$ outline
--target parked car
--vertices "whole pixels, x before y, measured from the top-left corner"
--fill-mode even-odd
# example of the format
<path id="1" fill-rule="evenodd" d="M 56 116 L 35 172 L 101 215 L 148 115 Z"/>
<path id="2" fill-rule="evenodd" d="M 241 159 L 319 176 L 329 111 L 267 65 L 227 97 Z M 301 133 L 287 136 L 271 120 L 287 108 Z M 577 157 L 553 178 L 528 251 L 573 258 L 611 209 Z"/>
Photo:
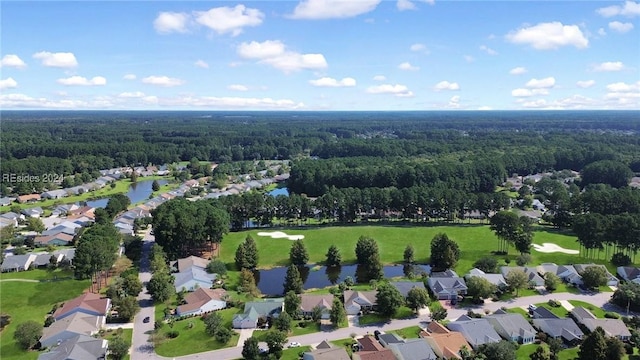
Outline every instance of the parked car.
<path id="1" fill-rule="evenodd" d="M 143 319 L 143 323 L 149 323 L 150 321 L 150 317 L 146 316 L 148 317 L 146 317 Z"/>
<path id="2" fill-rule="evenodd" d="M 297 342 L 291 342 L 288 346 L 288 348 L 293 348 L 302 346 L 301 345 L 301 344 Z"/>

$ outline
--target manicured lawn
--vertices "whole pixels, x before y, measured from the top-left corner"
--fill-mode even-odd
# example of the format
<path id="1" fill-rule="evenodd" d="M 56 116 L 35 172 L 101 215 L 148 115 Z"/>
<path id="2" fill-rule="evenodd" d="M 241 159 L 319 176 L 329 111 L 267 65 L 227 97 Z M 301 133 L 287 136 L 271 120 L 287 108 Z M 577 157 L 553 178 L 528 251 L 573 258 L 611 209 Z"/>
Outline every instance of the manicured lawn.
<path id="1" fill-rule="evenodd" d="M 179 331 L 179 336 L 173 339 L 168 338 L 160 344 L 156 346 L 156 353 L 161 356 L 172 357 L 208 351 L 227 347 L 236 346 L 239 336 L 237 333 L 233 332 L 232 338 L 225 344 L 219 342 L 212 337 L 206 334 L 204 323 L 200 317 L 194 317 L 175 322 L 171 328 L 168 323 L 164 325 L 160 331 L 165 334 L 172 330 Z M 231 327 L 231 320 L 234 314 L 238 313 L 238 309 L 233 308 L 219 311 L 219 313 L 222 317 L 224 326 Z M 189 328 L 191 322 L 193 326 Z"/>
<path id="2" fill-rule="evenodd" d="M 574 347 L 567 349 L 563 350 L 558 353 L 558 359 L 561 360 L 572 360 L 576 359 L 578 355 L 579 347 Z"/>
<path id="3" fill-rule="evenodd" d="M 547 303 L 541 303 L 537 304 L 534 304 L 539 307 L 543 307 L 547 309 L 557 316 L 561 318 L 567 317 L 567 316 L 569 312 L 563 307 L 562 306 L 556 307 L 551 306 Z"/>
<path id="4" fill-rule="evenodd" d="M 606 312 L 602 309 L 600 308 L 585 302 L 576 300 L 569 300 L 568 302 L 571 304 L 575 307 L 583 307 L 585 308 L 591 312 L 598 318 L 604 318 Z"/>
<path id="5" fill-rule="evenodd" d="M 280 357 L 280 360 L 296 360 L 300 359 L 300 358 L 299 354 L 303 352 L 311 351 L 311 348 L 308 346 L 301 346 L 303 347 L 293 348 L 289 349 L 285 348 L 282 353 L 282 357 Z"/>
<path id="6" fill-rule="evenodd" d="M 10 359 L 20 360 L 25 359 L 36 359 L 40 353 L 34 351 L 26 353 L 15 344 L 13 337 L 17 325 L 28 320 L 33 320 L 39 323 L 43 323 L 47 314 L 55 303 L 66 301 L 81 294 L 89 285 L 89 280 L 61 280 L 63 281 L 41 282 L 36 283 L 30 282 L 16 282 L 6 281 L 0 282 L 0 297 L 1 311 L 11 315 L 11 322 L 0 334 L 0 340 L 1 356 L 3 360 Z M 25 279 L 47 278 L 47 270 L 35 270 L 24 272 L 2 274 L 2 279 L 15 278 Z M 59 272 L 55 272 L 50 276 L 55 276 Z"/>
<path id="7" fill-rule="evenodd" d="M 419 338 L 419 334 L 422 329 L 418 326 L 410 326 L 412 327 L 408 327 L 391 331 L 394 333 L 405 339 L 408 339 Z"/>
<path id="8" fill-rule="evenodd" d="M 33 270 L 17 272 L 0 273 L 0 280 L 9 279 L 17 279 L 40 280 L 51 280 L 53 279 L 73 277 L 73 271 L 66 271 L 59 269 L 52 271 L 47 270 L 43 269 L 37 269 Z"/>
<path id="9" fill-rule="evenodd" d="M 515 307 L 517 308 L 508 308 L 507 311 L 509 313 L 516 313 L 520 314 L 527 319 L 529 318 L 529 313 L 525 310 L 519 307 Z"/>
<path id="10" fill-rule="evenodd" d="M 320 331 L 320 324 L 312 322 L 314 321 L 292 320 L 292 326 L 290 336 L 295 336 L 318 332 Z M 303 327 L 299 326 L 300 323 L 303 323 L 305 325 Z"/>
<path id="11" fill-rule="evenodd" d="M 461 250 L 461 258 L 455 270 L 462 275 L 472 268 L 475 261 L 484 256 L 490 256 L 497 247 L 498 241 L 488 225 L 421 226 L 368 226 L 335 226 L 307 228 L 296 228 L 280 230 L 292 235 L 305 235 L 304 243 L 310 256 L 310 263 L 322 263 L 325 259 L 326 251 L 331 244 L 335 244 L 340 250 L 344 264 L 355 262 L 355 245 L 360 235 L 369 236 L 377 240 L 380 252 L 381 261 L 386 264 L 402 263 L 404 248 L 410 244 L 415 248 L 416 263 L 428 263 L 430 254 L 430 241 L 438 233 L 443 232 L 458 243 Z M 230 267 L 234 269 L 234 256 L 238 245 L 250 234 L 256 240 L 259 253 L 259 268 L 265 268 L 288 265 L 291 242 L 285 239 L 275 239 L 256 235 L 262 229 L 230 233 L 225 236 L 222 243 L 221 257 Z M 538 227 L 535 232 L 534 243 L 540 244 L 550 242 L 569 249 L 578 249 L 576 237 L 545 227 Z M 547 262 L 561 264 L 593 262 L 580 256 L 560 253 L 543 253 L 532 251 L 532 264 Z M 512 248 L 508 256 L 514 265 L 518 253 Z M 504 263 L 505 256 L 499 256 L 500 263 Z"/>
<path id="12" fill-rule="evenodd" d="M 133 329 L 122 329 L 122 332 L 120 336 L 131 344 L 132 340 Z M 115 331 L 109 331 L 104 334 L 103 338 L 108 340 L 112 340 L 113 338 L 118 336 L 118 330 L 113 330 Z M 130 355 L 128 354 L 122 359 L 124 360 L 128 360 L 130 359 Z"/>
<path id="13" fill-rule="evenodd" d="M 366 314 L 359 317 L 359 325 L 366 325 L 380 323 L 385 323 L 391 321 L 388 317 L 375 313 L 369 313 L 371 314 Z M 413 317 L 415 316 L 415 313 L 410 309 L 404 306 L 397 309 L 395 314 L 391 318 L 392 319 L 403 319 Z"/>
<path id="14" fill-rule="evenodd" d="M 533 344 L 530 344 L 526 345 L 520 345 L 516 352 L 516 359 L 519 360 L 526 360 L 530 359 L 530 354 L 534 353 L 539 345 Z"/>

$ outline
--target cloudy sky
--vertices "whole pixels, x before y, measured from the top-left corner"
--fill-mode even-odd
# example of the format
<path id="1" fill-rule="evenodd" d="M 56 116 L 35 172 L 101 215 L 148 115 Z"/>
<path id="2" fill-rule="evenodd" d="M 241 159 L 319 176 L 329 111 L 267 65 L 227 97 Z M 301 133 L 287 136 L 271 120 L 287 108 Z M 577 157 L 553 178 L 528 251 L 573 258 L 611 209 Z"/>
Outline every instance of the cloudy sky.
<path id="1" fill-rule="evenodd" d="M 1 16 L 0 108 L 9 109 L 117 109 L 326 110 L 640 109 L 640 1 L 572 1 L 304 0 L 296 1 L 224 2 L 217 1 L 177 2 L 165 1 L 3 2 Z"/>

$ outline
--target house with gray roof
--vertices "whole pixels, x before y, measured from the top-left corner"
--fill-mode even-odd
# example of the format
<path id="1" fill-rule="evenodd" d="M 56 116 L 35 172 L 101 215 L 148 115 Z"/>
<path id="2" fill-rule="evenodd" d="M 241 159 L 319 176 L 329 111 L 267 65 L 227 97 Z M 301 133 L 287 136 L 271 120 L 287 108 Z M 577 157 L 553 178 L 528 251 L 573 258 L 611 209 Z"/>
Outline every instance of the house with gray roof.
<path id="1" fill-rule="evenodd" d="M 23 214 L 27 217 L 38 218 L 39 218 L 44 214 L 44 210 L 40 207 L 34 207 L 32 208 L 24 209 L 20 212 Z"/>
<path id="2" fill-rule="evenodd" d="M 570 313 L 577 323 L 586 327 L 590 332 L 594 331 L 597 327 L 601 327 L 607 336 L 616 337 L 623 341 L 628 340 L 631 336 L 630 332 L 625 323 L 620 319 L 598 319 L 595 315 L 585 308 L 581 307 L 575 307 Z"/>
<path id="3" fill-rule="evenodd" d="M 188 291 L 194 291 L 198 288 L 211 288 L 213 284 L 217 277 L 217 274 L 209 274 L 204 270 L 200 268 L 194 266 L 189 268 L 185 271 L 177 273 L 172 274 L 175 279 L 174 284 L 177 293 L 185 289 Z"/>
<path id="4" fill-rule="evenodd" d="M 350 356 L 343 347 L 332 347 L 334 348 L 319 349 L 312 351 L 308 352 L 304 352 L 302 358 L 304 360 L 351 360 Z"/>
<path id="5" fill-rule="evenodd" d="M 501 341 L 501 338 L 489 321 L 484 318 L 471 318 L 465 315 L 464 315 L 456 320 L 447 324 L 447 328 L 452 331 L 460 332 L 471 346 L 476 349 L 481 345 L 489 343 L 495 343 Z"/>
<path id="6" fill-rule="evenodd" d="M 464 279 L 459 277 L 432 277 L 434 276 L 428 278 L 428 284 L 429 288 L 434 295 L 439 299 L 444 300 L 451 300 L 456 299 L 460 296 L 466 295 L 467 287 Z"/>
<path id="7" fill-rule="evenodd" d="M 12 204 L 16 199 L 17 198 L 11 197 L 1 197 L 0 200 L 0 206 L 8 206 Z"/>
<path id="8" fill-rule="evenodd" d="M 575 344 L 581 340 L 584 334 L 577 324 L 570 318 L 559 318 L 554 314 L 547 310 L 549 314 L 544 314 L 545 317 L 533 318 L 533 327 L 551 337 L 556 339 L 560 339 L 569 344 Z M 539 306 L 536 310 L 545 308 Z"/>
<path id="9" fill-rule="evenodd" d="M 391 350 L 398 360 L 437 360 L 438 358 L 425 340 L 419 338 L 417 339 L 409 339 L 402 343 L 395 343 L 389 344 L 388 348 Z"/>
<path id="10" fill-rule="evenodd" d="M 402 296 L 406 298 L 408 294 L 411 289 L 416 288 L 426 289 L 423 282 L 411 282 L 407 281 L 407 282 L 402 281 L 400 282 L 390 282 L 390 284 L 396 288 L 402 295 Z"/>
<path id="11" fill-rule="evenodd" d="M 378 336 L 378 340 L 382 346 L 387 347 L 391 344 L 397 343 L 401 343 L 405 342 L 405 340 L 395 333 L 384 333 L 386 334 L 381 334 Z"/>
<path id="12" fill-rule="evenodd" d="M 32 266 L 36 267 L 37 268 L 47 267 L 50 263 L 51 259 L 51 256 L 56 256 L 46 253 L 39 253 L 41 254 L 36 254 L 36 256 L 33 262 L 32 261 Z"/>
<path id="13" fill-rule="evenodd" d="M 484 278 L 499 289 L 504 289 L 508 287 L 508 286 L 504 277 L 502 274 L 498 274 L 486 273 L 478 268 L 473 268 L 464 277 L 467 281 L 472 277 L 477 277 Z"/>
<path id="14" fill-rule="evenodd" d="M 344 304 L 347 315 L 356 315 L 364 310 L 372 310 L 377 303 L 377 290 L 367 291 L 360 291 L 346 290 L 343 295 L 344 297 Z"/>
<path id="15" fill-rule="evenodd" d="M 90 336 L 98 332 L 105 322 L 105 316 L 99 316 L 89 315 L 82 313 L 77 313 L 56 321 L 48 327 L 43 329 L 43 334 L 40 340 L 42 347 L 50 347 L 58 344 L 64 341 L 75 337 L 79 335 L 85 335 Z"/>
<path id="16" fill-rule="evenodd" d="M 63 257 L 59 261 L 67 260 L 71 262 L 73 262 L 73 260 L 75 256 L 75 248 L 71 248 L 73 249 L 64 249 L 56 250 L 52 253 L 57 256 L 61 256 Z"/>
<path id="17" fill-rule="evenodd" d="M 498 334 L 508 341 L 513 341 L 522 344 L 529 344 L 534 342 L 536 331 L 522 315 L 517 313 L 508 313 L 502 310 L 498 310 L 492 314 L 485 317 L 494 328 Z"/>
<path id="18" fill-rule="evenodd" d="M 544 286 L 544 279 L 539 275 L 536 267 L 528 267 L 514 266 L 516 267 L 502 266 L 501 269 L 501 274 L 506 278 L 509 272 L 515 270 L 519 270 L 524 271 L 527 276 L 529 284 L 536 286 Z"/>
<path id="19" fill-rule="evenodd" d="M 31 265 L 35 260 L 36 256 L 35 254 L 30 253 L 23 255 L 18 255 L 6 256 L 4 260 L 0 266 L 1 272 L 16 271 L 24 271 L 29 269 Z"/>
<path id="20" fill-rule="evenodd" d="M 323 319 L 329 319 L 333 301 L 334 297 L 332 294 L 300 294 L 300 310 L 303 316 L 311 316 L 313 313 L 315 308 L 318 308 L 322 310 L 321 317 Z"/>
<path id="21" fill-rule="evenodd" d="M 106 359 L 108 348 L 108 340 L 97 338 L 85 335 L 77 335 L 62 342 L 50 351 L 39 355 L 38 360 L 66 360 L 71 359 L 75 360 L 86 359 Z"/>
<path id="22" fill-rule="evenodd" d="M 607 276 L 607 281 L 606 285 L 609 286 L 617 286 L 619 285 L 619 281 L 615 276 L 611 274 L 605 266 L 601 264 L 596 264 L 590 263 L 592 264 L 575 264 L 574 267 L 578 273 L 578 274 L 582 274 L 587 268 L 592 267 L 596 267 L 600 268 L 604 270 Z"/>
<path id="23" fill-rule="evenodd" d="M 52 190 L 44 192 L 41 194 L 41 198 L 44 199 L 60 199 L 64 197 L 67 197 L 68 195 L 67 191 L 63 189 L 60 189 L 56 190 Z"/>
<path id="24" fill-rule="evenodd" d="M 11 219 L 5 218 L 0 217 L 0 228 L 7 227 L 5 226 L 10 226 L 17 227 L 18 225 L 17 221 Z"/>
<path id="25" fill-rule="evenodd" d="M 284 298 L 272 298 L 259 301 L 249 302 L 245 303 L 244 311 L 242 314 L 238 314 L 233 317 L 232 323 L 234 328 L 253 328 L 257 327 L 259 319 L 267 320 L 269 318 L 277 318 L 283 310 L 284 304 Z"/>
<path id="26" fill-rule="evenodd" d="M 638 283 L 640 283 L 640 268 L 636 267 L 622 266 L 616 269 L 617 273 L 620 277 L 621 278 L 626 281 L 630 281 Z"/>

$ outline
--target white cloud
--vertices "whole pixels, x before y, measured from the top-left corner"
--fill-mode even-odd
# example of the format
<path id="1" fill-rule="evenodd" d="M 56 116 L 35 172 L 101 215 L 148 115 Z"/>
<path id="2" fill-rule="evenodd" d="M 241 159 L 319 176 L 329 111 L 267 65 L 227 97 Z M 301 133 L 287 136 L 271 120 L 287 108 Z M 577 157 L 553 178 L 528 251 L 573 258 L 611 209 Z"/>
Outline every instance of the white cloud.
<path id="1" fill-rule="evenodd" d="M 193 64 L 197 67 L 204 68 L 209 68 L 209 66 L 205 61 L 201 60 L 198 60 Z"/>
<path id="2" fill-rule="evenodd" d="M 435 3 L 435 0 L 414 0 L 414 1 L 410 0 L 397 0 L 396 5 L 397 9 L 400 11 L 410 10 L 414 10 L 418 8 L 416 6 L 414 2 L 415 1 L 417 1 L 423 2 L 432 5 Z"/>
<path id="3" fill-rule="evenodd" d="M 268 40 L 261 43 L 254 41 L 250 43 L 241 43 L 236 50 L 241 57 L 252 59 L 258 59 L 260 63 L 265 63 L 283 71 L 287 73 L 304 69 L 325 69 L 328 65 L 326 60 L 322 54 L 302 54 L 287 50 L 285 46 L 281 41 L 275 40 Z"/>
<path id="4" fill-rule="evenodd" d="M 588 47 L 589 42 L 580 29 L 578 25 L 564 25 L 560 22 L 551 22 L 549 23 L 540 23 L 533 26 L 521 28 L 506 35 L 506 39 L 512 43 L 521 44 L 527 44 L 538 50 L 545 50 L 556 49 L 565 46 L 573 46 L 580 49 Z"/>
<path id="5" fill-rule="evenodd" d="M 577 81 L 576 86 L 580 87 L 581 88 L 589 88 L 596 84 L 594 80 L 586 80 L 584 81 Z"/>
<path id="6" fill-rule="evenodd" d="M 356 1 L 334 0 L 302 0 L 296 7 L 290 17 L 296 19 L 318 19 L 347 18 L 354 17 L 374 10 L 382 0 L 362 0 Z"/>
<path id="7" fill-rule="evenodd" d="M 227 87 L 228 90 L 236 91 L 240 91 L 245 92 L 243 91 L 248 91 L 249 89 L 247 86 L 239 84 L 232 84 L 228 86 Z"/>
<path id="8" fill-rule="evenodd" d="M 356 86 L 356 80 L 350 77 L 347 77 L 340 80 L 328 77 L 324 77 L 322 78 L 308 81 L 310 84 L 317 87 L 351 87 Z"/>
<path id="9" fill-rule="evenodd" d="M 414 66 L 412 65 L 408 62 L 404 62 L 398 65 L 398 69 L 406 71 L 418 71 L 420 68 L 418 66 Z"/>
<path id="10" fill-rule="evenodd" d="M 631 23 L 627 22 L 628 23 L 623 23 L 618 21 L 609 22 L 609 24 L 608 25 L 610 29 L 615 31 L 619 33 L 625 33 L 631 31 L 634 27 L 635 26 Z"/>
<path id="11" fill-rule="evenodd" d="M 157 96 L 146 96 L 141 100 L 145 103 L 150 104 L 156 104 L 160 101 L 159 100 Z"/>
<path id="12" fill-rule="evenodd" d="M 194 12 L 195 20 L 197 23 L 207 27 L 215 31 L 219 34 L 231 33 L 232 36 L 236 36 L 242 33 L 244 27 L 254 27 L 259 25 L 263 22 L 264 14 L 257 9 L 247 8 L 243 5 L 239 4 L 234 7 L 223 7 L 213 8 L 205 12 Z"/>
<path id="13" fill-rule="evenodd" d="M 0 79 L 0 90 L 4 89 L 15 88 L 16 88 L 18 84 L 13 78 L 10 77 L 6 79 Z"/>
<path id="14" fill-rule="evenodd" d="M 598 34 L 601 36 L 606 36 L 607 33 L 606 32 L 604 29 L 605 28 L 599 28 L 598 30 Z"/>
<path id="15" fill-rule="evenodd" d="M 118 95 L 118 97 L 123 98 L 144 98 L 145 96 L 146 95 L 142 92 L 138 91 L 134 92 L 124 92 Z"/>
<path id="16" fill-rule="evenodd" d="M 127 74 L 125 75 L 124 75 L 123 79 L 128 80 L 134 80 L 138 77 L 134 74 Z"/>
<path id="17" fill-rule="evenodd" d="M 189 30 L 187 28 L 189 21 L 190 17 L 187 13 L 167 12 L 161 12 L 158 16 L 154 21 L 153 25 L 157 32 L 164 34 L 173 33 L 171 32 L 185 33 Z"/>
<path id="18" fill-rule="evenodd" d="M 517 67 L 512 69 L 508 72 L 512 75 L 519 75 L 523 74 L 527 72 L 527 69 L 523 67 Z"/>
<path id="19" fill-rule="evenodd" d="M 615 5 L 597 9 L 597 13 L 604 17 L 612 17 L 618 15 L 626 16 L 628 17 L 632 17 L 640 15 L 640 3 L 635 2 L 627 0 L 623 6 Z"/>
<path id="20" fill-rule="evenodd" d="M 19 69 L 23 68 L 27 66 L 25 62 L 16 55 L 14 54 L 8 54 L 4 56 L 3 56 L 1 60 L 0 61 L 0 67 L 8 67 L 19 68 Z"/>
<path id="21" fill-rule="evenodd" d="M 43 66 L 49 67 L 66 68 L 72 68 L 78 66 L 78 63 L 76 59 L 74 54 L 69 52 L 65 52 L 51 53 L 52 52 L 41 51 L 33 55 L 33 58 L 41 60 Z"/>
<path id="22" fill-rule="evenodd" d="M 460 106 L 460 96 L 458 95 L 454 95 L 456 96 L 451 97 L 449 101 L 448 106 L 450 108 L 459 108 Z"/>
<path id="23" fill-rule="evenodd" d="M 549 93 L 548 89 L 542 88 L 527 89 L 525 88 L 520 88 L 512 90 L 511 95 L 514 97 L 528 97 L 542 95 L 548 95 Z"/>
<path id="24" fill-rule="evenodd" d="M 485 45 L 481 45 L 480 48 L 483 52 L 485 52 L 490 55 L 496 55 L 498 54 L 497 51 L 494 50 L 490 48 Z"/>
<path id="25" fill-rule="evenodd" d="M 481 106 L 476 110 L 487 111 L 492 110 L 492 107 L 488 106 Z"/>
<path id="26" fill-rule="evenodd" d="M 376 81 L 385 81 L 386 79 L 387 78 L 383 75 L 377 75 L 373 77 L 373 80 Z"/>
<path id="27" fill-rule="evenodd" d="M 449 90 L 456 91 L 454 90 L 459 90 L 460 88 L 459 84 L 455 82 L 452 83 L 448 81 L 442 81 L 433 86 L 436 91 Z"/>
<path id="28" fill-rule="evenodd" d="M 605 62 L 595 65 L 592 67 L 593 71 L 600 72 L 611 72 L 620 71 L 624 69 L 624 65 L 621 61 L 617 61 L 615 62 Z"/>
<path id="29" fill-rule="evenodd" d="M 551 88 L 555 86 L 555 78 L 553 77 L 546 77 L 548 78 L 538 79 L 533 78 L 526 83 L 526 87 L 529 88 L 538 89 Z"/>
<path id="30" fill-rule="evenodd" d="M 407 86 L 398 84 L 393 85 L 389 84 L 381 84 L 383 85 L 371 86 L 366 89 L 366 92 L 370 94 L 392 94 L 398 97 L 412 97 L 414 93 L 410 91 Z"/>
<path id="31" fill-rule="evenodd" d="M 425 44 L 419 43 L 415 43 L 410 46 L 410 50 L 414 52 L 423 52 L 427 53 L 428 51 L 428 50 Z"/>
<path id="32" fill-rule="evenodd" d="M 150 76 L 142 79 L 142 83 L 148 84 L 166 87 L 172 87 L 181 85 L 185 83 L 185 81 L 181 79 L 176 78 L 172 78 L 165 76 Z"/>
<path id="33" fill-rule="evenodd" d="M 194 97 L 189 96 L 185 97 L 166 99 L 159 99 L 158 103 L 160 106 L 177 107 L 200 107 L 211 108 L 234 109 L 288 109 L 286 110 L 305 108 L 304 103 L 298 102 L 288 99 L 256 98 L 232 97 Z"/>
<path id="34" fill-rule="evenodd" d="M 97 76 L 90 79 L 80 76 L 73 76 L 66 78 L 61 78 L 57 80 L 57 83 L 67 86 L 104 86 L 107 82 L 105 78 L 101 76 Z"/>
<path id="35" fill-rule="evenodd" d="M 606 86 L 607 91 L 616 93 L 623 92 L 627 92 L 640 91 L 640 81 L 637 81 L 634 85 L 634 83 L 629 84 L 622 82 L 613 83 Z"/>
<path id="36" fill-rule="evenodd" d="M 464 59 L 469 63 L 471 63 L 475 61 L 475 58 L 472 56 L 468 55 L 464 55 Z"/>

